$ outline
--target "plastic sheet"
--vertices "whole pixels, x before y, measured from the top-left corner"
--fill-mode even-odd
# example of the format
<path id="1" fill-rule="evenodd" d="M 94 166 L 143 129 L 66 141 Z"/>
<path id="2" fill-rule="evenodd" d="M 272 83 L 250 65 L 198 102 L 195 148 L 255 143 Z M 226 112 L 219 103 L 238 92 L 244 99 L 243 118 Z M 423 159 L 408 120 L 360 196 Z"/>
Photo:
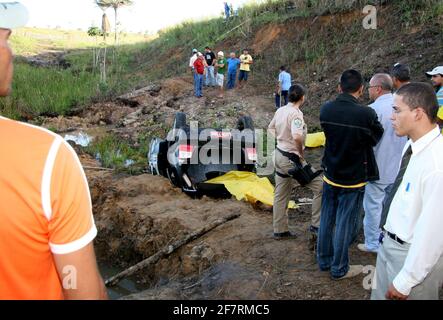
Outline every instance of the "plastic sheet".
<path id="1" fill-rule="evenodd" d="M 324 132 L 316 132 L 318 133 L 308 134 L 305 142 L 305 146 L 310 148 L 314 148 L 322 146 L 325 146 L 326 138 Z"/>
<path id="2" fill-rule="evenodd" d="M 259 202 L 273 207 L 274 193 L 274 187 L 267 177 L 260 178 L 255 173 L 244 171 L 231 171 L 224 175 L 207 181 L 205 183 L 219 184 L 223 184 L 228 191 L 240 201 L 245 200 L 253 204 Z M 288 204 L 288 208 L 297 208 L 297 206 L 293 200 Z"/>

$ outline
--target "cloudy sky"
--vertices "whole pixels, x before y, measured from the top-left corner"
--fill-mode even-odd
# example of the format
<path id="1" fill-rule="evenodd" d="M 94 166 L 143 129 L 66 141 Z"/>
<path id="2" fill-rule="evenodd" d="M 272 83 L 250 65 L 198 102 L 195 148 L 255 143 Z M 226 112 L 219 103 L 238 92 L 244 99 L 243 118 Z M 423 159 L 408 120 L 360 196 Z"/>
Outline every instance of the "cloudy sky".
<path id="1" fill-rule="evenodd" d="M 121 28 L 127 31 L 155 32 L 159 29 L 172 25 L 185 20 L 196 19 L 203 19 L 209 17 L 220 16 L 223 11 L 223 0 L 135 0 L 133 6 L 123 8 L 119 10 L 119 20 L 121 24 Z M 79 28 L 86 29 L 92 25 L 101 26 L 101 20 L 102 12 L 95 4 L 95 0 L 19 0 L 30 10 L 30 20 L 27 26 L 44 27 L 54 27 L 59 26 L 66 29 L 75 29 Z M 243 4 L 251 2 L 259 2 L 262 0 L 228 0 L 228 3 L 232 3 L 235 8 Z M 105 11 L 113 26 L 114 14 L 112 8 Z"/>

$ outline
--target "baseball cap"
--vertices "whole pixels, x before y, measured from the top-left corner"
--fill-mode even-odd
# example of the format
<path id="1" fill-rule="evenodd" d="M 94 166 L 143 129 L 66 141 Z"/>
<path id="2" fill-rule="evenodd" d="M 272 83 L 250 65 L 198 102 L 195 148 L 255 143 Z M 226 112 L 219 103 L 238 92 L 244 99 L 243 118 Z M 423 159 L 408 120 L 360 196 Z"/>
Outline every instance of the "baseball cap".
<path id="1" fill-rule="evenodd" d="M 218 56 L 224 56 L 224 53 L 221 51 L 219 51 L 218 54 Z"/>
<path id="2" fill-rule="evenodd" d="M 198 50 L 194 48 L 192 51 L 192 53 L 197 53 L 198 51 Z"/>
<path id="3" fill-rule="evenodd" d="M 426 72 L 427 75 L 430 76 L 438 75 L 439 74 L 443 76 L 443 66 L 439 66 L 435 67 L 432 71 Z"/>
<path id="4" fill-rule="evenodd" d="M 7 29 L 12 29 L 21 27 L 25 25 L 29 19 L 29 15 L 28 11 L 24 5 L 18 2 L 0 2 L 0 28 Z"/>

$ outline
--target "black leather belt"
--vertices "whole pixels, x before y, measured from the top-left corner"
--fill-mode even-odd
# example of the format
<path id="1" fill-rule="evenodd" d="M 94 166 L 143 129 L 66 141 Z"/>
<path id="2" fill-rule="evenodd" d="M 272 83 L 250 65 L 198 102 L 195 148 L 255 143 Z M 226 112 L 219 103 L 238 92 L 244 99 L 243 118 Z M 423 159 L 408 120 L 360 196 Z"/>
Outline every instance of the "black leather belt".
<path id="1" fill-rule="evenodd" d="M 398 236 L 387 231 L 387 235 L 392 239 L 396 241 L 400 244 L 402 245 L 406 242 L 404 241 L 397 237 Z"/>
<path id="2" fill-rule="evenodd" d="M 291 178 L 291 176 L 290 175 L 286 175 L 281 173 L 277 171 L 275 171 L 276 175 L 280 176 L 282 178 Z"/>

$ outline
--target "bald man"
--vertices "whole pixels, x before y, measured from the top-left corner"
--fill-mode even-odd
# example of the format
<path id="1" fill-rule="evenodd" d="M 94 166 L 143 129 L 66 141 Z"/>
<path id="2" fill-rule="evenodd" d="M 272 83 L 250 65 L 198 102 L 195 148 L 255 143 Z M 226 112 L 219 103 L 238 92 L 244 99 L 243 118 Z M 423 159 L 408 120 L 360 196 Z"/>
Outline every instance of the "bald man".
<path id="1" fill-rule="evenodd" d="M 391 189 L 396 177 L 399 168 L 403 147 L 407 141 L 407 137 L 398 137 L 393 129 L 390 118 L 393 110 L 393 98 L 392 91 L 394 87 L 392 78 L 388 74 L 380 73 L 374 75 L 370 81 L 368 90 L 370 98 L 375 102 L 369 106 L 377 113 L 379 122 L 383 125 L 384 133 L 380 141 L 374 148 L 374 152 L 378 166 L 380 179 L 376 181 L 368 183 L 365 188 L 365 193 L 363 203 L 365 214 L 363 225 L 364 224 L 365 243 L 357 245 L 361 251 L 368 252 L 377 252 L 379 248 L 379 238 L 381 231 L 379 227 L 384 201 L 387 194 Z"/>

